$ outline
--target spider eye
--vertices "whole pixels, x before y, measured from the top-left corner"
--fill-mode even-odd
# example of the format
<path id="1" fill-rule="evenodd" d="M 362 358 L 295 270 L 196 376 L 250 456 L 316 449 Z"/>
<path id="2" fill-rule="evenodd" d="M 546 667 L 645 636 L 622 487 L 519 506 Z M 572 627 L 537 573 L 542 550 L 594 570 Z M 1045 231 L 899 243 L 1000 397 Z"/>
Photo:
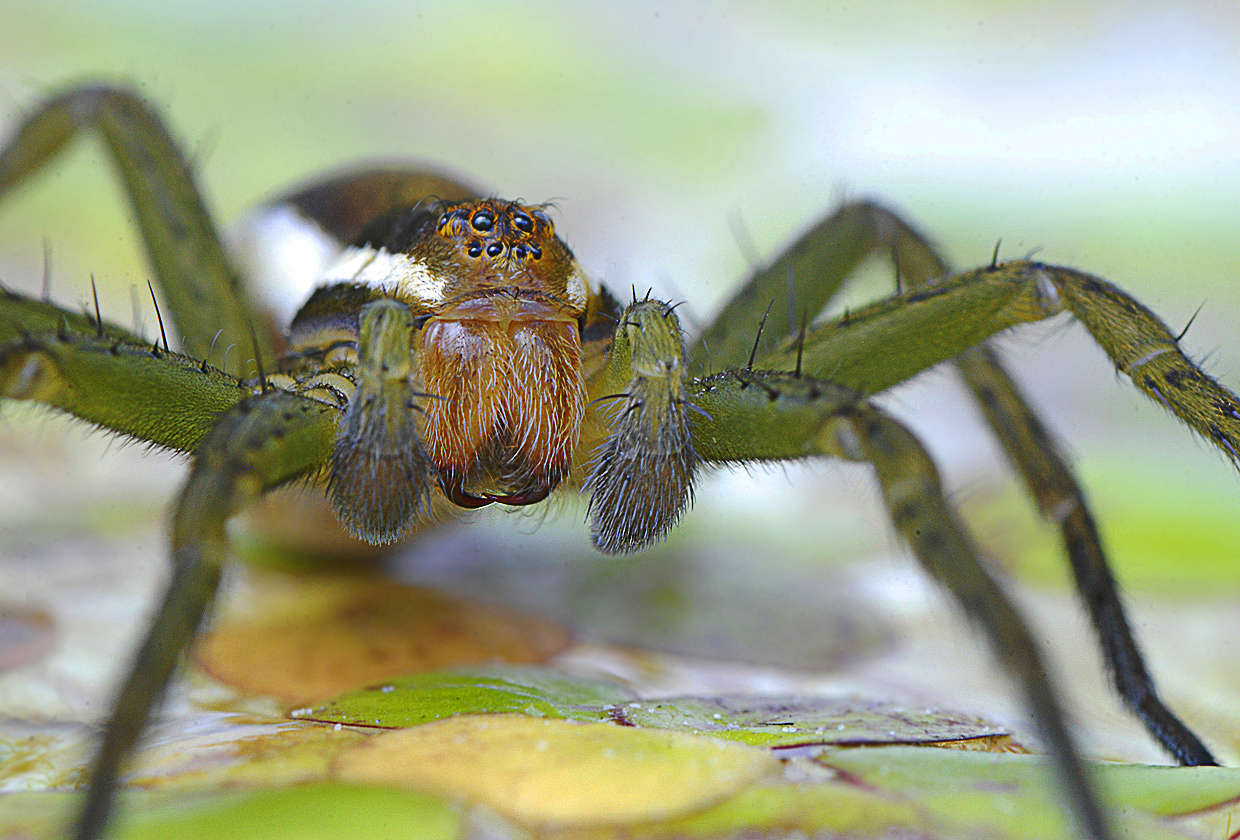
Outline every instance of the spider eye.
<path id="1" fill-rule="evenodd" d="M 542 255 L 542 250 L 540 246 L 531 243 L 528 246 L 529 251 L 533 259 L 536 260 L 540 259 Z"/>
<path id="2" fill-rule="evenodd" d="M 513 225 L 519 230 L 526 233 L 532 233 L 534 226 L 533 220 L 527 213 L 518 213 L 513 218 Z"/>
<path id="3" fill-rule="evenodd" d="M 444 213 L 439 218 L 437 227 L 441 231 L 448 226 L 451 219 L 450 215 L 448 213 Z"/>
<path id="4" fill-rule="evenodd" d="M 488 256 L 495 257 L 499 256 L 503 250 L 503 246 L 497 242 L 493 242 L 487 246 L 487 252 Z"/>
<path id="5" fill-rule="evenodd" d="M 512 252 L 514 256 L 518 259 L 524 260 L 526 256 L 527 250 L 526 246 L 520 244 L 513 247 Z"/>
<path id="6" fill-rule="evenodd" d="M 481 245 L 476 241 L 469 243 L 468 251 L 468 255 L 475 258 L 481 255 Z"/>
<path id="7" fill-rule="evenodd" d="M 474 229 L 483 233 L 488 232 L 493 228 L 495 220 L 493 215 L 490 211 L 480 210 L 473 215 L 471 222 Z"/>

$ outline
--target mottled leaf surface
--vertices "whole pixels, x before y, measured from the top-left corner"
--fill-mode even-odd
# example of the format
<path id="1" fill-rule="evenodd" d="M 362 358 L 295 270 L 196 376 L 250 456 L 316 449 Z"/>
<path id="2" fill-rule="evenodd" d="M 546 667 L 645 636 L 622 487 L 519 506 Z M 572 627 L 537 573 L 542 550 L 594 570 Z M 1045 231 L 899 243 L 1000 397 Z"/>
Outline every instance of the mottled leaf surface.
<path id="1" fill-rule="evenodd" d="M 633 702 L 617 708 L 612 718 L 636 726 L 687 730 L 761 746 L 786 747 L 819 744 L 860 745 L 883 744 L 932 744 L 980 739 L 992 741 L 1009 735 L 1005 730 L 979 718 L 931 708 L 913 709 L 890 703 L 855 698 L 733 697 L 681 697 Z"/>
<path id="2" fill-rule="evenodd" d="M 521 822 L 534 825 L 589 825 L 639 823 L 668 818 L 695 811 L 733 795 L 757 781 L 778 775 L 781 763 L 768 751 L 691 734 L 513 715 L 464 716 L 388 733 L 345 753 L 336 764 L 336 773 L 343 780 L 387 783 L 435 791 L 472 802 L 481 802 Z"/>

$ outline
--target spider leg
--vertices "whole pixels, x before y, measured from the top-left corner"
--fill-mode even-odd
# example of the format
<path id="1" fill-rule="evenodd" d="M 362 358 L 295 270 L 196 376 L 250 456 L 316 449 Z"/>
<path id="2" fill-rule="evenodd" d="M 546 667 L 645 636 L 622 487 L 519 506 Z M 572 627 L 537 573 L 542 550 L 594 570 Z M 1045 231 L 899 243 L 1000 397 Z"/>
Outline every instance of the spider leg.
<path id="1" fill-rule="evenodd" d="M 689 415 L 696 452 L 706 462 L 737 462 L 825 455 L 870 463 L 875 469 L 890 517 L 924 568 L 951 593 L 989 641 L 994 652 L 1018 686 L 1058 776 L 1063 793 L 1085 836 L 1099 840 L 1113 836 L 1100 806 L 1037 647 L 1024 622 L 1000 586 L 986 570 L 971 540 L 945 497 L 936 470 L 927 452 L 909 430 L 847 388 L 782 372 L 730 371 L 689 383 L 687 396 L 701 411 Z"/>
<path id="2" fill-rule="evenodd" d="M 128 330 L 98 318 L 94 313 L 76 312 L 64 309 L 45 300 L 37 300 L 0 288 L 0 342 L 8 343 L 37 333 L 71 333 L 102 338 L 107 337 L 135 344 L 145 343 L 142 337 Z"/>
<path id="3" fill-rule="evenodd" d="M 355 373 L 356 387 L 343 414 L 330 461 L 328 487 L 338 518 L 356 535 L 372 543 L 387 543 L 405 536 L 429 514 L 431 488 L 439 479 L 438 471 L 421 443 L 413 382 L 413 362 L 409 347 L 415 323 L 408 306 L 382 297 L 363 306 L 359 318 L 359 362 Z"/>
<path id="4" fill-rule="evenodd" d="M 1174 334 L 1144 306 L 1109 282 L 1069 269 L 1021 260 L 963 273 L 850 313 L 847 319 L 816 325 L 804 342 L 805 370 L 872 394 L 938 361 L 942 361 L 1019 322 L 1037 320 L 1067 311 L 1077 317 L 1116 365 L 1139 388 L 1216 446 L 1235 463 L 1240 464 L 1240 398 L 1205 373 L 1182 351 Z M 1042 508 L 1061 529 L 1083 597 L 1102 639 L 1103 649 L 1121 695 L 1161 743 L 1183 764 L 1214 764 L 1212 754 L 1162 705 L 1140 658 L 1118 600 L 1080 492 L 1043 429 L 1032 427 L 1032 413 L 1013 399 L 1014 387 L 1000 384 L 991 360 L 962 360 L 968 378 L 982 385 L 977 393 L 984 412 L 999 424 L 1000 439 Z M 757 359 L 757 365 L 790 370 L 798 351 L 797 342 L 786 338 L 775 350 Z M 1001 390 L 1012 392 L 999 400 L 994 396 Z M 912 348 L 893 355 L 892 347 Z"/>
<path id="5" fill-rule="evenodd" d="M 742 366 L 751 350 L 759 355 L 774 351 L 787 336 L 775 328 L 764 332 L 754 344 L 753 331 L 768 309 L 777 316 L 774 323 L 780 323 L 787 312 L 791 323 L 798 323 L 804 314 L 811 319 L 827 305 L 864 259 L 875 253 L 895 256 L 901 278 L 937 278 L 947 271 L 925 238 L 893 212 L 869 200 L 846 203 L 811 228 L 767 266 L 759 269 L 725 306 L 712 323 L 690 346 L 691 370 L 696 373 Z"/>
<path id="6" fill-rule="evenodd" d="M 328 459 L 337 430 L 339 411 L 322 403 L 279 391 L 248 398 L 223 414 L 198 447 L 190 478 L 179 500 L 173 520 L 173 575 L 161 606 L 123 684 L 92 768 L 91 782 L 74 835 L 80 840 L 99 837 L 108 820 L 122 767 L 130 755 L 152 711 L 165 692 L 180 657 L 193 640 L 215 594 L 228 553 L 225 526 L 229 518 L 249 502 L 280 484 L 316 472 Z"/>
<path id="7" fill-rule="evenodd" d="M 85 806 L 77 831 L 78 838 L 98 837 L 105 826 L 121 770 L 154 707 L 163 694 L 180 655 L 193 639 L 219 583 L 220 569 L 226 558 L 224 523 L 245 504 L 279 484 L 318 471 L 329 458 L 341 411 L 323 402 L 282 392 L 253 395 L 254 388 L 203 362 L 159 348 L 108 324 L 98 325 L 88 316 L 61 311 L 49 304 L 0 296 L 0 325 L 18 311 L 39 328 L 60 320 L 53 332 L 24 334 L 0 326 L 0 396 L 38 401 L 118 433 L 196 455 L 195 464 L 176 510 L 173 527 L 173 573 L 163 602 L 126 678 L 96 757 Z"/>
<path id="8" fill-rule="evenodd" d="M 593 387 L 614 397 L 603 410 L 613 430 L 599 451 L 589 480 L 591 523 L 596 546 L 609 553 L 630 552 L 664 536 L 692 496 L 692 477 L 701 463 L 793 459 L 824 454 L 873 464 L 891 517 L 927 571 L 948 589 L 987 636 L 1001 662 L 1017 682 L 1059 774 L 1064 793 L 1083 830 L 1092 838 L 1111 837 L 1040 655 L 1019 614 L 982 565 L 976 551 L 945 498 L 933 462 L 911 432 L 863 400 L 855 389 L 786 372 L 735 370 L 691 380 L 684 373 L 684 346 L 677 319 L 667 304 L 646 300 L 629 305 L 620 318 L 607 366 Z"/>
<path id="9" fill-rule="evenodd" d="M 598 412 L 612 430 L 593 458 L 585 488 L 591 492 L 589 507 L 593 542 L 600 551 L 612 554 L 632 552 L 664 537 L 692 499 L 692 481 L 699 462 L 690 435 L 688 416 L 694 407 L 686 397 L 685 348 L 678 321 L 672 307 L 660 301 L 647 299 L 633 302 L 619 318 L 605 368 L 593 384 L 592 401 L 601 403 Z"/>
<path id="10" fill-rule="evenodd" d="M 955 363 L 1014 467 L 1022 477 L 1041 513 L 1059 528 L 1081 597 L 1098 634 L 1104 657 L 1118 693 L 1158 741 L 1183 765 L 1211 765 L 1217 762 L 1198 738 L 1160 700 L 1129 624 L 1095 524 L 1083 492 L 1046 427 L 1024 399 L 992 349 L 982 346 L 956 356 Z M 750 321 L 763 300 L 786 306 L 787 285 L 781 277 L 790 271 L 802 277 L 796 293 L 810 312 L 821 310 L 865 255 L 888 250 L 899 274 L 911 287 L 924 287 L 948 273 L 948 267 L 926 238 L 893 213 L 869 201 L 846 204 L 807 233 L 770 266 L 758 272 L 694 349 L 710 349 L 713 358 L 730 354 L 728 325 Z M 1119 297 L 1098 293 L 1086 299 L 1111 301 L 1110 310 L 1144 313 L 1136 322 L 1145 325 L 1146 341 L 1153 344 L 1156 359 L 1170 334 L 1141 306 L 1116 290 Z M 856 386 L 870 392 L 882 389 L 882 376 L 855 375 Z M 866 323 L 864 311 L 818 331 Z M 818 371 L 837 381 L 851 381 L 841 361 L 834 369 Z M 915 303 L 927 300 L 927 289 L 913 289 L 898 298 Z M 1197 376 L 1195 369 L 1170 376 L 1169 382 L 1180 383 Z M 773 352 L 780 345 L 775 336 L 769 336 L 763 348 Z M 926 345 L 926 335 L 909 338 Z M 1207 423 L 1205 434 L 1219 440 Z M 804 343 L 797 344 L 799 366 Z M 1226 404 L 1226 394 L 1211 394 Z M 1111 320 L 1098 314 L 1095 319 L 1109 324 Z"/>
<path id="11" fill-rule="evenodd" d="M 957 356 L 954 363 L 977 402 L 987 422 L 1045 518 L 1059 528 L 1081 600 L 1094 624 L 1108 669 L 1117 692 L 1156 740 L 1182 765 L 1217 765 L 1217 761 L 1197 736 L 1161 701 L 1124 611 L 1102 541 L 1084 493 L 1051 434 L 1023 396 L 992 346 L 982 345 Z M 916 285 L 924 285 L 945 274 L 947 268 L 927 241 L 913 233 L 900 239 L 893 257 L 898 264 L 907 256 L 917 261 L 904 268 L 903 275 Z"/>
<path id="12" fill-rule="evenodd" d="M 1022 260 L 967 271 L 849 312 L 845 317 L 811 326 L 803 341 L 796 335 L 786 337 L 773 350 L 758 353 L 755 367 L 791 371 L 801 354 L 806 374 L 826 378 L 873 395 L 933 365 L 951 358 L 1005 329 L 1070 311 L 1118 367 L 1137 387 L 1217 447 L 1231 460 L 1240 465 L 1240 398 L 1209 376 L 1182 351 L 1174 333 L 1141 303 L 1104 279 L 1068 268 Z"/>
<path id="13" fill-rule="evenodd" d="M 215 422 L 217 415 L 233 406 L 253 391 L 248 385 L 207 364 L 147 342 L 105 323 L 97 329 L 92 318 L 60 310 L 52 305 L 8 295 L 0 298 L 0 397 L 38 401 L 109 430 L 146 442 L 182 451 L 192 451 Z M 9 322 L 9 315 L 20 314 L 36 331 L 20 332 Z"/>
<path id="14" fill-rule="evenodd" d="M 244 376 L 252 358 L 274 359 L 275 334 L 259 323 L 256 338 L 251 331 L 255 311 L 220 244 L 219 238 L 196 188 L 191 168 L 157 115 L 137 95 L 125 89 L 94 85 L 70 89 L 52 97 L 27 117 L 0 153 L 0 198 L 48 165 L 81 129 L 97 130 L 120 176 L 145 241 L 147 252 L 168 312 L 189 353 L 225 367 L 225 352 L 232 346 L 230 373 Z"/>
<path id="15" fill-rule="evenodd" d="M 1160 699 L 1127 619 L 1093 516 L 1090 512 L 1083 493 L 1045 426 L 1023 399 L 1011 378 L 1005 373 L 992 349 L 983 346 L 962 354 L 955 362 L 1014 466 L 1022 476 L 1043 515 L 1059 527 L 1082 601 L 1097 631 L 1106 662 L 1119 695 L 1167 751 L 1182 765 L 1214 765 L 1218 763 L 1202 742 Z"/>

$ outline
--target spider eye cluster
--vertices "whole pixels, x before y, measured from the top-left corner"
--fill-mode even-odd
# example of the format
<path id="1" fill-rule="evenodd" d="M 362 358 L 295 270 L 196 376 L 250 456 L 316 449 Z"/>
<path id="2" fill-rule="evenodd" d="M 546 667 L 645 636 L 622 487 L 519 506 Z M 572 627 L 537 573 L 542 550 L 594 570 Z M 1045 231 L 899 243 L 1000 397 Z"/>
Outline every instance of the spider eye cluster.
<path id="1" fill-rule="evenodd" d="M 541 209 L 514 202 L 487 200 L 455 206 L 441 213 L 436 226 L 436 235 L 450 241 L 469 258 L 475 260 L 485 257 L 493 261 L 504 257 L 521 262 L 539 261 L 543 256 L 545 245 L 555 238 L 554 226 L 548 215 Z"/>

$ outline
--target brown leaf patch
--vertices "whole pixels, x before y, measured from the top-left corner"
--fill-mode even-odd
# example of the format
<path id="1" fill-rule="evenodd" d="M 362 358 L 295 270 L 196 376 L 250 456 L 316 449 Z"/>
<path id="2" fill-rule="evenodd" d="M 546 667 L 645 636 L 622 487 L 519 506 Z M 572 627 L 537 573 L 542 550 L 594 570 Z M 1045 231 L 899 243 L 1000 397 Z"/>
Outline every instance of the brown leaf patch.
<path id="1" fill-rule="evenodd" d="M 309 703 L 404 674 L 487 662 L 540 663 L 566 648 L 570 640 L 567 630 L 541 619 L 497 607 L 463 602 L 426 589 L 379 580 L 346 578 L 318 579 L 295 585 L 306 588 L 295 598 L 283 597 L 268 615 L 252 609 L 250 617 L 224 622 L 207 635 L 196 649 L 197 662 L 213 677 L 245 691 L 273 695 L 294 703 Z"/>

